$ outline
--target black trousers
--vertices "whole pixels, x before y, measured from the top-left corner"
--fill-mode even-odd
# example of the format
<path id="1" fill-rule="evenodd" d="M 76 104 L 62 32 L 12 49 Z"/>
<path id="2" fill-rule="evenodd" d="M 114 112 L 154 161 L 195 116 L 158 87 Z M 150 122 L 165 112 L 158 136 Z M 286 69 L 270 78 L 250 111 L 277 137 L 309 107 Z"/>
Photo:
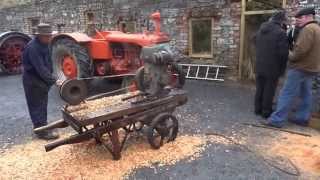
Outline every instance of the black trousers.
<path id="1" fill-rule="evenodd" d="M 47 115 L 48 95 L 49 89 L 47 85 L 44 83 L 38 80 L 37 78 L 28 76 L 24 76 L 23 78 L 23 82 L 24 90 L 28 107 L 29 112 L 34 128 L 40 127 L 46 125 L 47 123 Z"/>
<path id="2" fill-rule="evenodd" d="M 257 74 L 256 79 L 256 85 L 255 104 L 255 112 L 256 114 L 260 114 L 265 117 L 269 117 L 271 115 L 272 111 L 273 100 L 276 90 L 279 78 L 280 77 L 268 77 L 261 75 Z"/>

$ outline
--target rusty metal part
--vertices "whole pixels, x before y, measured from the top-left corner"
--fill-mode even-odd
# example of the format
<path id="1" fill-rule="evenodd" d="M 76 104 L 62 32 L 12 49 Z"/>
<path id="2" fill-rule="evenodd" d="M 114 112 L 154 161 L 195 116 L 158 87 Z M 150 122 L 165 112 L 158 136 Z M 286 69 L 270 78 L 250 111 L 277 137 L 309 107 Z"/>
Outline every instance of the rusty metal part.
<path id="1" fill-rule="evenodd" d="M 0 64 L 3 71 L 9 74 L 17 74 L 22 72 L 22 52 L 24 48 L 31 39 L 30 37 L 25 34 L 11 31 L 12 32 L 7 32 L 0 34 Z"/>
<path id="2" fill-rule="evenodd" d="M 70 79 L 66 81 L 61 85 L 60 90 L 60 95 L 63 100 L 72 105 L 76 105 L 83 101 L 86 98 L 88 94 L 88 90 L 86 82 L 81 80 L 75 79 Z"/>
<path id="3" fill-rule="evenodd" d="M 147 134 L 148 141 L 152 148 L 157 149 L 158 149 L 162 146 L 164 142 L 168 142 L 173 141 L 177 137 L 178 131 L 178 120 L 172 115 L 168 113 L 161 113 L 155 117 L 150 126 L 148 127 Z"/>
<path id="4" fill-rule="evenodd" d="M 144 66 L 140 67 L 137 71 L 135 79 L 137 83 L 138 90 L 148 93 L 152 95 L 158 95 L 163 92 L 163 91 L 167 86 L 171 86 L 173 88 L 182 88 L 184 84 L 185 80 L 185 76 L 182 70 L 174 61 L 172 53 L 166 47 L 156 46 L 152 47 L 142 47 L 141 57 L 144 61 Z"/>
<path id="5" fill-rule="evenodd" d="M 104 97 L 122 93 L 131 87 L 127 87 L 110 91 L 105 92 L 107 93 L 93 94 L 91 93 L 89 98 L 88 89 L 91 85 L 90 83 L 95 80 L 115 80 L 122 79 L 128 77 L 134 77 L 134 74 L 122 74 L 120 75 L 98 76 L 84 78 L 70 79 L 67 80 L 63 82 L 63 83 L 60 87 L 60 95 L 62 99 L 66 102 L 71 105 L 77 105 L 84 101 L 85 100 L 91 100 L 98 99 Z"/>

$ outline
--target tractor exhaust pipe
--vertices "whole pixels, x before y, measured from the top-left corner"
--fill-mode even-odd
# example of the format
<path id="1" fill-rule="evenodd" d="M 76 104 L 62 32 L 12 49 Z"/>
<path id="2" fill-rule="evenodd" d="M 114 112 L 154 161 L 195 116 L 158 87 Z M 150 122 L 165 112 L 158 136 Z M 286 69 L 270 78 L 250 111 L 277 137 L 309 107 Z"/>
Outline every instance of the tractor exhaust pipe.
<path id="1" fill-rule="evenodd" d="M 159 11 L 156 12 L 151 15 L 151 19 L 154 21 L 155 27 L 155 31 L 154 33 L 158 35 L 159 34 L 161 33 L 161 16 Z"/>

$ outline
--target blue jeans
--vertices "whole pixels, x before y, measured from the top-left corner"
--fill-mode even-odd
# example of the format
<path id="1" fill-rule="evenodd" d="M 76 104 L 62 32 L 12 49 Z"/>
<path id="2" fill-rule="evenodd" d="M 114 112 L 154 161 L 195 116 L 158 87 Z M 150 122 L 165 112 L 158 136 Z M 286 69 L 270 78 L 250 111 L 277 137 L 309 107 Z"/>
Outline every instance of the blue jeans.
<path id="1" fill-rule="evenodd" d="M 312 102 L 312 83 L 313 77 L 317 74 L 313 73 L 310 73 L 303 71 L 295 69 L 289 69 L 287 74 L 287 78 L 285 83 L 280 93 L 278 100 L 277 108 L 275 112 L 273 112 L 269 119 L 270 123 L 279 127 L 283 126 L 288 119 L 289 113 L 291 112 L 294 103 L 297 98 L 300 98 L 300 100 L 296 110 L 293 114 L 292 119 L 289 119 L 298 123 L 304 123 L 308 122 L 311 114 Z"/>

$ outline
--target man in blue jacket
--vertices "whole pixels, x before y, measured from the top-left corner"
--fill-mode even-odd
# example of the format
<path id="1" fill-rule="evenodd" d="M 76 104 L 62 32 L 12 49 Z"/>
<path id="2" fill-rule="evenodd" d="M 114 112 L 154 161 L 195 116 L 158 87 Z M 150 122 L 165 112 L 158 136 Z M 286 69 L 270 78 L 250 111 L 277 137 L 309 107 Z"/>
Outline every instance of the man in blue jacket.
<path id="1" fill-rule="evenodd" d="M 39 24 L 37 27 L 37 31 L 33 40 L 30 41 L 24 50 L 22 59 L 23 63 L 23 84 L 27 103 L 29 112 L 34 128 L 37 128 L 42 126 L 47 125 L 47 115 L 48 93 L 51 86 L 57 82 L 56 78 L 52 75 L 53 71 L 52 63 L 50 59 L 49 50 L 49 44 L 51 40 L 52 36 L 52 29 L 50 25 L 46 24 Z M 51 131 L 44 131 L 46 132 L 36 133 L 37 137 L 41 139 L 46 139 L 46 140 L 59 138 L 57 137 L 59 136 Z"/>

